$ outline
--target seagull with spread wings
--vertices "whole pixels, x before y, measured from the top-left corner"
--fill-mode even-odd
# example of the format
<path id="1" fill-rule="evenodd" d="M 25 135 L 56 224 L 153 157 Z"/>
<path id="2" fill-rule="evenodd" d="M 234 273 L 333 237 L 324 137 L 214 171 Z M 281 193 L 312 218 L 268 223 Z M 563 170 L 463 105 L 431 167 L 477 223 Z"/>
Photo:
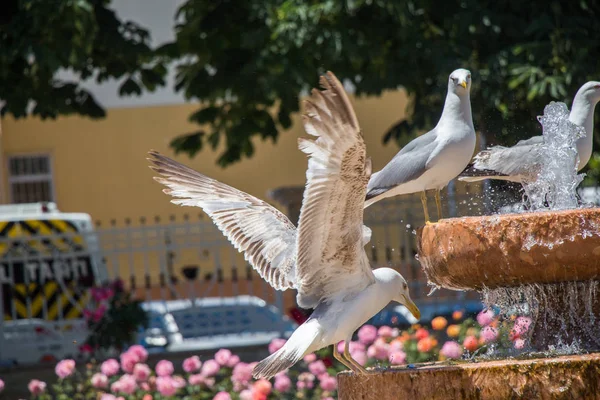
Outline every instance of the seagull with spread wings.
<path id="1" fill-rule="evenodd" d="M 303 120 L 305 131 L 317 139 L 299 139 L 299 149 L 309 156 L 306 185 L 298 229 L 281 212 L 259 199 L 201 174 L 156 152 L 150 152 L 152 168 L 162 176 L 154 179 L 168 187 L 164 192 L 176 198 L 174 204 L 201 207 L 262 277 L 277 290 L 297 289 L 297 303 L 304 308 L 315 308 L 311 317 L 296 330 L 282 348 L 257 364 L 253 373 L 256 378 L 269 378 L 290 367 L 308 354 L 332 344 L 335 358 L 355 372 L 368 372 L 349 354 L 349 345 L 354 331 L 393 300 L 405 305 L 416 318 L 420 318 L 420 312 L 410 297 L 407 282 L 398 272 L 390 268 L 371 269 L 364 247 L 371 233 L 363 224 L 363 209 L 371 167 L 357 118 L 342 85 L 329 71 L 320 81 L 324 91 L 313 89 L 311 98 L 307 100 Z M 339 354 L 336 344 L 345 340 L 344 353 Z"/>

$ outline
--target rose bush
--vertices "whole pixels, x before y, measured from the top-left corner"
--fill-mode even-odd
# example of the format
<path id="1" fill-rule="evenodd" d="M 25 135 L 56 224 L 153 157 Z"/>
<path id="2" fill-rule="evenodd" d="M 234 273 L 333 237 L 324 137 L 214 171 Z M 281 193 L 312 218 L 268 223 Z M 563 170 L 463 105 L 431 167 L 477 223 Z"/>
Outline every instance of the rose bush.
<path id="1" fill-rule="evenodd" d="M 75 361 L 70 359 L 60 361 L 56 366 L 57 383 L 51 384 L 33 379 L 28 386 L 32 398 L 39 400 L 59 399 L 144 400 L 164 400 L 168 399 L 203 400 L 333 399 L 337 397 L 337 385 L 336 374 L 345 368 L 334 360 L 330 348 L 308 355 L 290 370 L 282 372 L 270 380 L 254 380 L 251 375 L 255 363 L 247 363 L 227 349 L 218 350 L 213 358 L 201 360 L 197 355 L 188 358 L 179 366 L 167 360 L 159 360 L 153 369 L 149 366 L 148 353 L 142 346 L 136 345 L 130 347 L 117 358 L 109 359 L 99 364 L 89 363 L 83 368 L 76 368 Z M 470 357 L 490 346 L 499 349 L 517 351 L 526 348 L 532 320 L 522 316 L 512 316 L 501 322 L 493 311 L 483 311 L 474 318 L 463 319 L 463 312 L 454 312 L 451 322 L 441 316 L 432 320 L 431 326 L 414 325 L 405 330 L 385 326 L 378 328 L 368 325 L 361 327 L 356 334 L 356 340 L 349 343 L 349 351 L 359 364 L 367 367 L 376 366 L 385 367 L 440 360 L 452 361 Z M 268 348 L 271 353 L 285 345 L 285 340 L 275 338 Z M 341 353 L 344 349 L 343 343 L 339 343 L 338 348 Z M 0 379 L 0 391 L 5 387 Z"/>

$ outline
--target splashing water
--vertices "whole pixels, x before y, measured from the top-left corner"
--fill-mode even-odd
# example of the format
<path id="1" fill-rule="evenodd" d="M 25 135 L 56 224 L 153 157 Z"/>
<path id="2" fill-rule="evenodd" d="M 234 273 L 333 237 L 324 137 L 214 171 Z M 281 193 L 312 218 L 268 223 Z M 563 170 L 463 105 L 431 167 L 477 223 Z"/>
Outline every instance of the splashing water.
<path id="1" fill-rule="evenodd" d="M 536 181 L 523 183 L 523 185 L 531 210 L 561 210 L 577 208 L 578 204 L 576 193 L 576 189 L 585 176 L 577 173 L 578 156 L 575 145 L 577 140 L 585 135 L 585 129 L 569 121 L 569 111 L 566 105 L 560 102 L 551 102 L 545 107 L 543 116 L 537 117 L 543 128 L 544 144 L 540 152 L 540 157 L 543 161 L 539 168 Z"/>
<path id="2" fill-rule="evenodd" d="M 532 324 L 527 342 L 534 342 L 534 350 L 554 354 L 568 354 L 579 353 L 584 350 L 600 348 L 600 332 L 597 327 L 597 313 L 596 306 L 600 292 L 600 281 L 593 280 L 582 282 L 566 282 L 554 284 L 537 284 L 491 289 L 487 289 L 482 292 L 484 305 L 489 308 L 496 307 L 500 312 L 501 317 L 506 318 L 511 314 L 531 317 Z M 531 350 L 525 347 L 524 351 Z"/>

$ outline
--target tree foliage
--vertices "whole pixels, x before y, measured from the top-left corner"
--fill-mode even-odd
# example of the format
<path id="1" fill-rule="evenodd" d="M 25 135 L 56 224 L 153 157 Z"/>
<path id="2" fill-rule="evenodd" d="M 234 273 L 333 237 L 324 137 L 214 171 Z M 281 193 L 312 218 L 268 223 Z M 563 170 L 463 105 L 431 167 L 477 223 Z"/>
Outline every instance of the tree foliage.
<path id="1" fill-rule="evenodd" d="M 118 92 L 122 95 L 140 94 L 143 88 L 151 90 L 162 84 L 166 70 L 149 44 L 149 32 L 135 23 L 120 20 L 109 6 L 111 0 L 3 0 L 0 21 L 0 98 L 3 104 L 1 114 L 11 114 L 17 118 L 26 116 L 30 112 L 43 118 L 55 118 L 59 115 L 74 113 L 96 118 L 105 116 L 104 110 L 91 93 L 80 85 L 80 80 L 93 79 L 100 83 L 110 78 L 123 79 Z M 62 70 L 70 71 L 81 79 L 58 79 L 57 72 Z"/>
<path id="2" fill-rule="evenodd" d="M 488 144 L 508 144 L 541 132 L 534 116 L 542 114 L 544 105 L 551 100 L 570 101 L 581 84 L 590 79 L 600 79 L 600 66 L 596 55 L 600 53 L 600 4 L 587 0 L 564 1 L 554 0 L 453 0 L 441 2 L 433 0 L 345 0 L 257 0 L 237 1 L 188 0 L 179 10 L 176 41 L 161 49 L 179 62 L 177 87 L 187 98 L 202 101 L 202 108 L 189 118 L 200 125 L 199 131 L 177 138 L 172 144 L 176 149 L 193 155 L 207 143 L 214 148 L 224 139 L 226 146 L 218 162 L 224 166 L 252 154 L 254 137 L 276 140 L 279 132 L 291 125 L 291 113 L 298 111 L 299 95 L 317 84 L 318 74 L 330 69 L 354 85 L 357 93 L 374 95 L 403 86 L 411 96 L 411 117 L 386 133 L 384 140 L 405 143 L 420 131 L 431 128 L 440 115 L 449 73 L 460 66 L 470 69 L 473 75 L 472 103 L 476 128 L 487 135 Z"/>
<path id="3" fill-rule="evenodd" d="M 163 84 L 166 61 L 175 61 L 178 69 L 176 89 L 202 105 L 189 119 L 198 125 L 196 132 L 182 135 L 172 142 L 174 149 L 194 155 L 206 146 L 226 145 L 218 161 L 223 167 L 253 154 L 253 138 L 275 141 L 282 130 L 292 126 L 291 115 L 299 110 L 299 97 L 318 82 L 318 75 L 330 69 L 354 86 L 358 95 L 376 95 L 387 89 L 405 88 L 411 97 L 409 117 L 383 135 L 386 142 L 395 140 L 402 145 L 421 131 L 432 128 L 440 114 L 449 73 L 460 66 L 473 72 L 472 106 L 476 128 L 487 136 L 487 144 L 508 144 L 541 132 L 535 117 L 551 99 L 570 102 L 578 87 L 587 80 L 600 79 L 600 23 L 600 3 L 589 0 L 451 0 L 447 1 L 381 0 L 186 0 L 177 13 L 176 40 L 155 51 L 149 44 L 149 31 L 134 23 L 120 20 L 110 8 L 110 0 L 5 0 L 0 18 L 0 97 L 3 112 L 19 117 L 27 115 L 29 104 L 34 103 L 33 114 L 44 118 L 73 113 L 94 117 L 104 117 L 104 109 L 79 82 L 90 78 L 100 82 L 112 78 L 121 79 L 120 95 L 135 95 Z M 71 80 L 57 78 L 57 71 L 70 70 L 78 78 Z"/>

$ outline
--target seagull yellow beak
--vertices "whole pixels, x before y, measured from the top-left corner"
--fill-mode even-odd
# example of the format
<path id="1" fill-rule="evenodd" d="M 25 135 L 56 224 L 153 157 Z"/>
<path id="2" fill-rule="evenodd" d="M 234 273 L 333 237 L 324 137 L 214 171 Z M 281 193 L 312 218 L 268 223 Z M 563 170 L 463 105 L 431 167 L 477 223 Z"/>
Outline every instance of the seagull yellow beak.
<path id="1" fill-rule="evenodd" d="M 420 310 L 418 308 L 414 302 L 405 296 L 403 295 L 404 300 L 403 304 L 417 320 L 419 320 L 421 316 Z"/>
<path id="2" fill-rule="evenodd" d="M 459 85 L 466 89 L 467 87 L 467 82 L 463 80 L 463 81 L 460 82 Z"/>

